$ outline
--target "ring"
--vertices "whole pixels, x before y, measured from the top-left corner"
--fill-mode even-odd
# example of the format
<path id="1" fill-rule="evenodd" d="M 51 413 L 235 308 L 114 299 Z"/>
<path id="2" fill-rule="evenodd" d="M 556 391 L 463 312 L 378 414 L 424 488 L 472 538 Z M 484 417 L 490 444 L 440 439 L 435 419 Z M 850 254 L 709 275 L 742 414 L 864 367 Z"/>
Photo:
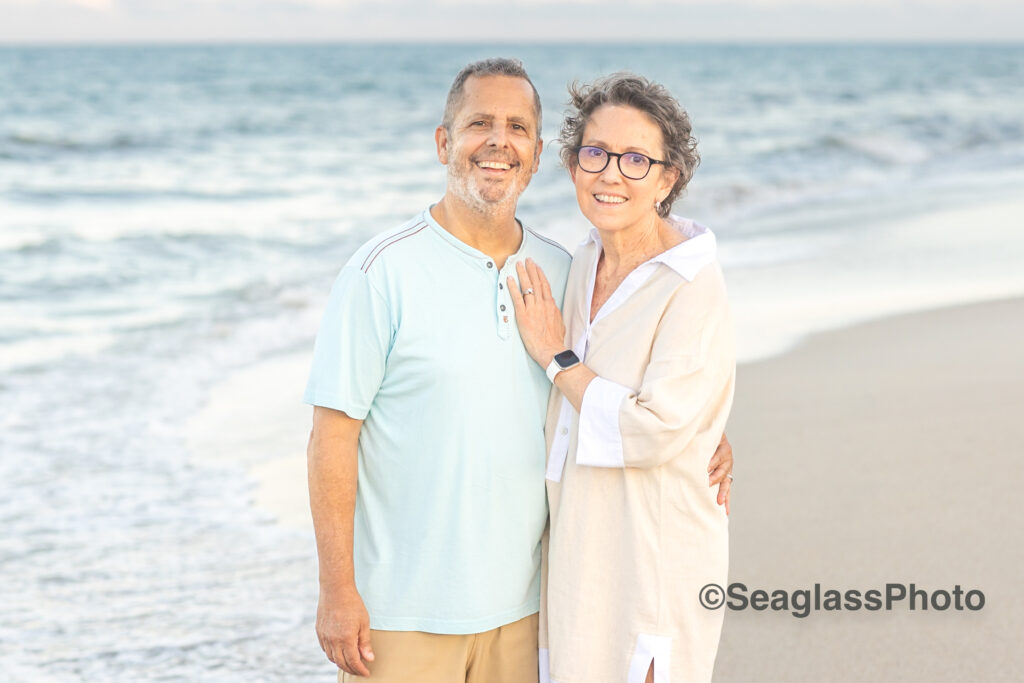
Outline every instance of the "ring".
<path id="1" fill-rule="evenodd" d="M 534 294 L 534 292 L 533 288 L 527 288 L 524 293 L 524 297 L 526 295 L 530 295 Z"/>
<path id="2" fill-rule="evenodd" d="M 730 481 L 734 480 L 734 476 L 730 473 L 726 475 L 728 477 Z"/>

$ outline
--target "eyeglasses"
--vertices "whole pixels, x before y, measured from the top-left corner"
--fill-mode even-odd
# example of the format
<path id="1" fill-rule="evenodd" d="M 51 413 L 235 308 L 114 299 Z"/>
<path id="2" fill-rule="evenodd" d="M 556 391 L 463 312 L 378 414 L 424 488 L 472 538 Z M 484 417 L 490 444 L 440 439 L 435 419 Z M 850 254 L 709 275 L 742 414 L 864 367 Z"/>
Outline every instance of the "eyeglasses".
<path id="1" fill-rule="evenodd" d="M 577 149 L 578 164 L 582 170 L 591 173 L 602 173 L 608 165 L 611 157 L 617 157 L 617 162 L 620 173 L 626 178 L 634 180 L 640 180 L 646 177 L 654 164 L 669 165 L 665 161 L 653 159 L 643 154 L 634 152 L 620 153 L 613 153 L 596 146 L 583 146 Z"/>

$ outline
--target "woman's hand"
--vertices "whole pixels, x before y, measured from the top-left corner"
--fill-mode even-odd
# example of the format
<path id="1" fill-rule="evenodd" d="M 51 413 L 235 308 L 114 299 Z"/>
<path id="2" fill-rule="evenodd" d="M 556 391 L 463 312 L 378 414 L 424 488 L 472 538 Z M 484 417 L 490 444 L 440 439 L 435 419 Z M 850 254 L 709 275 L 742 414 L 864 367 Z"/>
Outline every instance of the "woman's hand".
<path id="1" fill-rule="evenodd" d="M 541 270 L 532 259 L 527 259 L 525 267 L 521 262 L 516 264 L 519 284 L 512 277 L 507 278 L 507 286 L 513 302 L 518 329 L 526 350 L 535 361 L 543 368 L 547 367 L 555 354 L 565 350 L 565 328 L 561 314 L 553 298 L 548 281 Z"/>

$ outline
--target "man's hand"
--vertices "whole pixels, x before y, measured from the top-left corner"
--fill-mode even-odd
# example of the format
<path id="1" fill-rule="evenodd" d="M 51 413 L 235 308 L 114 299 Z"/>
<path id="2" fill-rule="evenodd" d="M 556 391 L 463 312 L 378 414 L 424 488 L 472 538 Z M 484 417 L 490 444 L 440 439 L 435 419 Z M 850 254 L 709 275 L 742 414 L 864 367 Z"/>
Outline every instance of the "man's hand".
<path id="1" fill-rule="evenodd" d="M 724 504 L 726 513 L 729 514 L 729 499 L 732 480 L 731 475 L 733 467 L 733 455 L 732 448 L 724 432 L 721 441 L 708 464 L 709 480 L 709 486 L 719 485 L 717 501 L 720 506 Z"/>
<path id="2" fill-rule="evenodd" d="M 318 406 L 314 409 L 313 426 L 307 451 L 310 504 L 317 545 L 320 580 L 320 596 L 317 615 L 316 630 L 320 644 L 329 659 L 345 672 L 354 675 L 368 677 L 369 673 L 364 661 L 374 661 L 370 642 L 369 614 L 355 587 L 353 560 L 353 522 L 358 474 L 358 440 L 362 421 L 350 417 L 344 412 Z"/>
<path id="3" fill-rule="evenodd" d="M 364 662 L 371 662 L 375 659 L 370 640 L 369 614 L 355 587 L 335 591 L 321 589 L 316 622 L 316 630 L 320 644 L 328 658 L 342 670 L 350 674 L 369 678 L 370 673 Z"/>

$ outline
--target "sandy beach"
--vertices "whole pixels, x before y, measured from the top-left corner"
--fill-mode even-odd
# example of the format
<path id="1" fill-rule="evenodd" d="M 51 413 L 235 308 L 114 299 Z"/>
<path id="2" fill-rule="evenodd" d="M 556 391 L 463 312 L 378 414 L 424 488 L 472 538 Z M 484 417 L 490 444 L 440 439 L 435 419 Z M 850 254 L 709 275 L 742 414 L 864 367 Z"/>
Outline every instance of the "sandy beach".
<path id="1" fill-rule="evenodd" d="M 884 589 L 887 583 L 914 583 L 927 590 L 980 589 L 987 599 L 981 611 L 909 611 L 906 599 L 890 611 L 812 612 L 804 619 L 783 611 L 731 611 L 726 616 L 715 681 L 1015 681 L 1024 678 L 1024 661 L 1016 642 L 1024 628 L 1024 600 L 1019 592 L 1024 546 L 1024 525 L 1013 502 L 1024 484 L 1021 445 L 1024 441 L 1024 300 L 1016 299 L 900 316 L 817 335 L 781 357 L 741 367 L 729 430 L 738 457 L 731 520 L 731 581 L 771 592 L 776 589 Z"/>

